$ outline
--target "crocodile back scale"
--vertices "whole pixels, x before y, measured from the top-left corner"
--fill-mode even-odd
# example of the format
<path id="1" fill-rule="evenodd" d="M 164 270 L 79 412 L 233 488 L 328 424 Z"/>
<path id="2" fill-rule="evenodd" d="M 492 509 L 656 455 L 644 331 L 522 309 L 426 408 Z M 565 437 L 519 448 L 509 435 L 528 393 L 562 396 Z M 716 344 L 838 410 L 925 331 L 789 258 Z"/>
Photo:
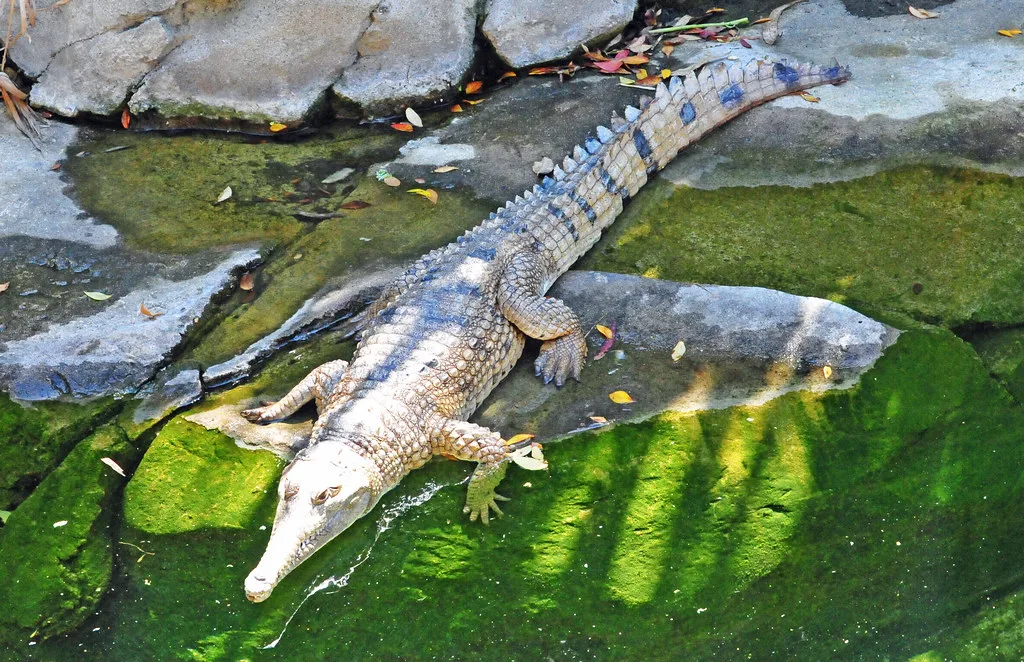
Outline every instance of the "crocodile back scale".
<path id="1" fill-rule="evenodd" d="M 537 375 L 560 386 L 568 377 L 579 378 L 587 346 L 577 315 L 561 301 L 544 296 L 554 281 L 595 244 L 648 179 L 672 160 L 678 152 L 737 115 L 774 98 L 824 84 L 840 84 L 851 77 L 847 68 L 755 60 L 742 67 L 717 63 L 658 85 L 654 94 L 597 129 L 541 183 L 491 214 L 489 218 L 451 243 L 420 258 L 367 310 L 364 332 L 350 363 L 335 360 L 317 368 L 277 403 L 241 413 L 250 420 L 261 423 L 287 416 L 312 398 L 320 412 L 309 443 L 281 475 L 277 516 L 266 553 L 245 582 L 249 600 L 263 601 L 290 570 L 372 508 L 385 492 L 436 454 L 479 463 L 469 482 L 466 512 L 487 522 L 491 511 L 501 514 L 494 489 L 504 475 L 510 451 L 498 433 L 465 421 L 514 365 L 528 336 L 543 341 L 535 365 Z"/>

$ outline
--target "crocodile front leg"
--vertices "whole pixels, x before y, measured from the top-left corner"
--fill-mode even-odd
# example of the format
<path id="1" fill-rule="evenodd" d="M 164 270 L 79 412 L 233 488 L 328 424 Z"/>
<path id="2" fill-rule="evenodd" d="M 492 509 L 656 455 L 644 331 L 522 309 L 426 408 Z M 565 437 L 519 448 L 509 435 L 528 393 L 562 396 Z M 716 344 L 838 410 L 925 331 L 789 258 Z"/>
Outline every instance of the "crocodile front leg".
<path id="1" fill-rule="evenodd" d="M 334 387 L 344 374 L 348 367 L 348 362 L 341 360 L 336 360 L 324 364 L 313 370 L 280 400 L 265 406 L 242 411 L 241 415 L 253 423 L 265 423 L 287 417 L 311 400 L 315 399 L 318 413 L 322 412 L 329 396 Z"/>
<path id="2" fill-rule="evenodd" d="M 557 386 L 562 386 L 569 375 L 578 381 L 587 351 L 586 343 L 578 316 L 560 299 L 546 297 L 541 294 L 541 286 L 545 279 L 545 270 L 540 258 L 536 253 L 516 255 L 512 260 L 502 277 L 498 293 L 498 304 L 504 316 L 528 336 L 545 341 L 535 362 L 536 375 L 543 377 L 545 383 L 550 383 L 553 378 Z"/>
<path id="3" fill-rule="evenodd" d="M 487 525 L 492 509 L 500 518 L 503 514 L 496 502 L 509 500 L 494 490 L 504 477 L 507 467 L 508 452 L 504 442 L 499 434 L 481 426 L 463 421 L 448 419 L 442 426 L 435 445 L 435 452 L 461 460 L 474 461 L 479 463 L 470 479 L 464 512 L 470 514 L 470 520 L 474 522 L 478 518 Z"/>

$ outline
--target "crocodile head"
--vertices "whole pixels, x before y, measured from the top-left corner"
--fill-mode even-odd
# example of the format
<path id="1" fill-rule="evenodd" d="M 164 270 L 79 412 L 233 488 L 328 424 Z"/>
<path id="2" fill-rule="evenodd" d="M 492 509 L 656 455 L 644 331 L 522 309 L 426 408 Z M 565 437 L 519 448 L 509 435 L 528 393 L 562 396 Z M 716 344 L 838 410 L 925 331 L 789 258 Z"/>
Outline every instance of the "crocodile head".
<path id="1" fill-rule="evenodd" d="M 371 478 L 376 469 L 371 462 L 346 446 L 335 444 L 322 444 L 305 449 L 285 470 L 279 484 L 279 502 L 268 546 L 257 567 L 250 573 L 245 582 L 246 595 L 251 602 L 260 602 L 267 599 L 277 584 L 294 568 L 372 509 L 380 495 L 374 495 Z"/>

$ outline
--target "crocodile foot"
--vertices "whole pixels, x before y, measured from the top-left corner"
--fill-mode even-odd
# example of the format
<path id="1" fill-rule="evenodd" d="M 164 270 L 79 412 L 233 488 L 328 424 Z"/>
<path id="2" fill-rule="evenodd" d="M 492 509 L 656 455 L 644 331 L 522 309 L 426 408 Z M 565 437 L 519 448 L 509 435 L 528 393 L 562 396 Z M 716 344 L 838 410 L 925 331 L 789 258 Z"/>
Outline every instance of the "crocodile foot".
<path id="1" fill-rule="evenodd" d="M 244 418 L 253 423 L 261 424 L 265 424 L 277 419 L 279 417 L 275 409 L 275 402 L 264 406 L 241 411 L 240 415 Z"/>
<path id="2" fill-rule="evenodd" d="M 545 383 L 549 383 L 554 379 L 556 386 L 562 386 L 569 376 L 579 382 L 581 370 L 587 353 L 587 346 L 582 332 L 578 331 L 547 341 L 542 344 L 539 355 L 535 362 L 536 376 L 542 376 Z"/>

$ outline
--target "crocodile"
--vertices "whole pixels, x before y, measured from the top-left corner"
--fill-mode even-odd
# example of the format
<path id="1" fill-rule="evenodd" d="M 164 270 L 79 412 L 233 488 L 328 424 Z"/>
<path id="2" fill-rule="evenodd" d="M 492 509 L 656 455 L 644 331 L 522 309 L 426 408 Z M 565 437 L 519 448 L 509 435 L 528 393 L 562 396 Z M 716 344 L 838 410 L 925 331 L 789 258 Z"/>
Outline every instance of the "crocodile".
<path id="1" fill-rule="evenodd" d="M 367 309 L 362 336 L 350 362 L 335 360 L 315 369 L 278 402 L 241 412 L 249 420 L 261 424 L 288 416 L 313 399 L 319 412 L 308 444 L 284 470 L 278 487 L 279 501 L 266 552 L 244 582 L 248 600 L 263 602 L 289 572 L 364 515 L 409 472 L 437 455 L 478 463 L 469 480 L 465 512 L 487 524 L 491 513 L 502 515 L 496 488 L 516 447 L 494 431 L 466 421 L 481 402 L 514 367 L 528 337 L 542 341 L 534 369 L 545 383 L 578 379 L 588 350 L 579 319 L 563 301 L 544 296 L 555 280 L 600 239 L 631 197 L 682 149 L 742 112 L 772 99 L 819 85 L 844 83 L 850 76 L 848 68 L 755 60 L 744 66 L 717 63 L 658 84 L 654 93 L 586 138 L 548 177 L 452 243 L 421 257 Z"/>

